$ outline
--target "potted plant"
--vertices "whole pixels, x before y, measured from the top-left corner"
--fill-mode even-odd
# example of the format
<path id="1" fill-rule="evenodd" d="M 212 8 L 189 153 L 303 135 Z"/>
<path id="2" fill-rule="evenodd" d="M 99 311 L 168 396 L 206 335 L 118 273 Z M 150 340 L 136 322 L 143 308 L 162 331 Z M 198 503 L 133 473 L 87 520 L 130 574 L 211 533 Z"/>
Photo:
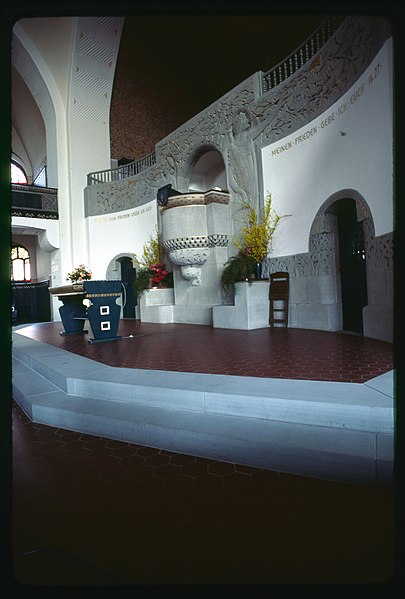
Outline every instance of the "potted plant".
<path id="1" fill-rule="evenodd" d="M 233 291 L 235 282 L 242 281 L 251 281 L 255 274 L 256 270 L 256 263 L 250 254 L 245 251 L 241 250 L 227 261 L 221 276 L 221 283 L 225 292 Z"/>
<path id="2" fill-rule="evenodd" d="M 134 257 L 142 267 L 137 272 L 135 287 L 137 295 L 140 296 L 146 289 L 157 288 L 173 288 L 173 273 L 165 268 L 165 264 L 162 260 L 162 250 L 158 233 L 153 236 L 149 236 L 148 242 L 143 247 L 143 253 L 140 259 L 134 253 Z"/>

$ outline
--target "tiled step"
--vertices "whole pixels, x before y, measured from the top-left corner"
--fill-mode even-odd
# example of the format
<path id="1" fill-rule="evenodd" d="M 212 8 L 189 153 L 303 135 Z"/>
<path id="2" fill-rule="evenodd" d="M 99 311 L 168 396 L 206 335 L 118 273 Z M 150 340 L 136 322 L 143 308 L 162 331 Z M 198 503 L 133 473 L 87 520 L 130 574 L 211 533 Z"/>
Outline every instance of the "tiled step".
<path id="1" fill-rule="evenodd" d="M 15 335 L 14 356 L 58 387 L 72 395 L 77 396 L 129 402 L 166 409 L 175 409 L 283 422 L 367 431 L 375 433 L 393 433 L 393 373 L 387 373 L 364 384 L 300 380 L 274 379 L 147 370 L 110 367 L 20 335 Z"/>
<path id="2" fill-rule="evenodd" d="M 228 377 L 112 368 L 29 339 L 14 335 L 13 391 L 15 399 L 35 422 L 194 455 L 321 478 L 372 483 L 389 480 L 392 475 L 393 444 L 392 425 L 392 400 L 387 393 L 390 385 L 389 380 L 381 381 L 372 386 L 306 381 L 279 381 L 268 379 L 249 381 L 247 377 Z M 356 388 L 357 393 L 350 399 L 350 393 L 343 394 L 339 385 Z M 315 393 L 313 385 L 326 385 L 321 392 Z"/>

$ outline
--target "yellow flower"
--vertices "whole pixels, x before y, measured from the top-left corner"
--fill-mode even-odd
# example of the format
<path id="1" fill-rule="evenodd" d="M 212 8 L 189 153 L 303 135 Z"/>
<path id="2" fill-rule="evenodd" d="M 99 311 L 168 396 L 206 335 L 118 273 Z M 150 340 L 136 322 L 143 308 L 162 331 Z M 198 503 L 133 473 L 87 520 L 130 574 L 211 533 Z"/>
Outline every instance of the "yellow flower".
<path id="1" fill-rule="evenodd" d="M 155 235 L 149 235 L 147 243 L 143 245 L 143 253 L 141 259 L 135 254 L 132 256 L 138 261 L 140 265 L 146 267 L 150 267 L 151 265 L 161 263 L 163 258 L 162 254 L 162 250 L 159 235 L 157 231 L 156 231 Z"/>
<path id="2" fill-rule="evenodd" d="M 244 222 L 239 237 L 234 240 L 234 244 L 238 249 L 251 255 L 256 263 L 261 263 L 266 257 L 271 244 L 271 239 L 280 219 L 288 215 L 280 216 L 272 207 L 272 201 L 271 194 L 268 194 L 265 200 L 263 213 L 260 218 L 256 210 L 249 202 L 244 202 L 241 207 L 242 212 L 244 216 Z"/>

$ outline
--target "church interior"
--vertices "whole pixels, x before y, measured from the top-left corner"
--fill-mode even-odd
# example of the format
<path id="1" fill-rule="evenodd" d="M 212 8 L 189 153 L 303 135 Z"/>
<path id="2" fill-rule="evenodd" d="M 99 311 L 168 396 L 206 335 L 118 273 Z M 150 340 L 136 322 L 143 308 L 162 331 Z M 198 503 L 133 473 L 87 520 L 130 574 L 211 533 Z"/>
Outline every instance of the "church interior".
<path id="1" fill-rule="evenodd" d="M 389 19 L 370 15 L 166 14 L 119 16 L 66 16 L 18 18 L 11 31 L 11 196 L 9 260 L 10 298 L 10 431 L 12 494 L 10 524 L 12 581 L 16 588 L 35 593 L 64 587 L 148 589 L 151 594 L 164 589 L 244 585 L 353 585 L 389 583 L 396 577 L 395 531 L 394 120 L 394 34 Z"/>

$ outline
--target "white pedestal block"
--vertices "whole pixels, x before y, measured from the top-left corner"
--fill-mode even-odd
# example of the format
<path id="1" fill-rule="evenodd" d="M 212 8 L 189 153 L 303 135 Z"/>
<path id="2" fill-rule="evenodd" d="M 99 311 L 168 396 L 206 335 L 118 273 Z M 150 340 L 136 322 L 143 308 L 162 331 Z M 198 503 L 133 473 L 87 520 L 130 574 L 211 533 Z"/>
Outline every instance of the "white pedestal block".
<path id="1" fill-rule="evenodd" d="M 247 330 L 265 328 L 269 326 L 269 281 L 263 280 L 250 282 L 239 282 L 235 284 L 235 304 L 232 306 L 227 305 L 217 306 L 213 306 L 213 326 L 216 328 L 239 329 Z"/>
<path id="2" fill-rule="evenodd" d="M 159 323 L 170 323 L 174 322 L 173 312 L 174 302 L 174 288 L 162 288 L 160 289 L 149 289 L 144 291 L 140 298 L 140 318 L 142 322 Z"/>

